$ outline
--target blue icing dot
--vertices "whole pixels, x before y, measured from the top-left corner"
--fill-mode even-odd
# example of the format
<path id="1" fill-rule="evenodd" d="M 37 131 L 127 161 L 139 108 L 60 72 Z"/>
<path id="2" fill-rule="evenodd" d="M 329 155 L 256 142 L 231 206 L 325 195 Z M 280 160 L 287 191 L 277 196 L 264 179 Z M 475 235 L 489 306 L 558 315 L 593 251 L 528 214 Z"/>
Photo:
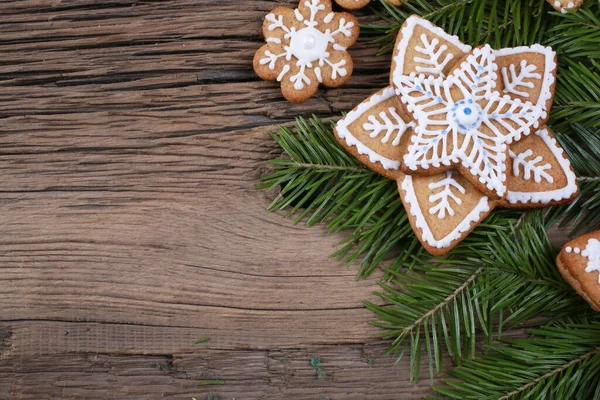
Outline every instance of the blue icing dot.
<path id="1" fill-rule="evenodd" d="M 505 114 L 507 118 L 511 118 L 512 117 L 512 113 L 507 113 Z"/>
<path id="2" fill-rule="evenodd" d="M 492 164 L 489 162 L 487 162 L 486 165 L 487 167 L 492 168 Z"/>
<path id="3" fill-rule="evenodd" d="M 417 89 L 415 90 L 422 91 L 422 89 L 421 85 L 417 85 L 416 88 Z"/>
<path id="4" fill-rule="evenodd" d="M 477 67 L 478 71 L 483 71 L 484 70 L 483 66 L 480 65 Z"/>
<path id="5" fill-rule="evenodd" d="M 495 119 L 498 118 L 498 114 L 497 113 L 493 113 L 492 112 L 491 117 Z"/>
<path id="6" fill-rule="evenodd" d="M 470 99 L 467 101 L 471 104 L 474 102 L 472 101 L 474 100 Z"/>
<path id="7" fill-rule="evenodd" d="M 431 91 L 427 91 L 426 93 L 429 97 L 430 95 L 431 97 L 432 93 Z"/>
<path id="8" fill-rule="evenodd" d="M 482 145 L 483 144 L 482 140 L 478 138 L 477 141 L 478 144 Z"/>
<path id="9" fill-rule="evenodd" d="M 443 102 L 442 98 L 439 96 L 437 96 L 436 100 L 441 103 Z"/>
<path id="10" fill-rule="evenodd" d="M 471 85 L 471 89 L 474 90 L 478 87 L 475 85 Z"/>
<path id="11" fill-rule="evenodd" d="M 469 115 L 473 112 L 472 111 L 470 108 L 465 108 L 464 110 L 464 114 Z"/>
<path id="12" fill-rule="evenodd" d="M 445 135 L 449 132 L 446 130 L 442 130 L 441 134 L 444 135 Z"/>

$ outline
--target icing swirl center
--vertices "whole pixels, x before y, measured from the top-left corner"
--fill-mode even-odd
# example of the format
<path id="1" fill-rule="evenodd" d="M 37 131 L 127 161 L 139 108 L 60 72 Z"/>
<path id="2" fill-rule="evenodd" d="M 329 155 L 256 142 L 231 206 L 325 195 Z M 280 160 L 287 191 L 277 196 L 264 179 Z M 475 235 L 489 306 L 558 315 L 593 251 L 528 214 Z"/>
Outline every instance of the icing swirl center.
<path id="1" fill-rule="evenodd" d="M 327 35 L 312 27 L 308 27 L 301 29 L 293 36 L 291 38 L 289 47 L 291 52 L 298 60 L 298 66 L 307 65 L 315 61 L 326 58 L 328 57 L 327 48 L 329 41 Z"/>

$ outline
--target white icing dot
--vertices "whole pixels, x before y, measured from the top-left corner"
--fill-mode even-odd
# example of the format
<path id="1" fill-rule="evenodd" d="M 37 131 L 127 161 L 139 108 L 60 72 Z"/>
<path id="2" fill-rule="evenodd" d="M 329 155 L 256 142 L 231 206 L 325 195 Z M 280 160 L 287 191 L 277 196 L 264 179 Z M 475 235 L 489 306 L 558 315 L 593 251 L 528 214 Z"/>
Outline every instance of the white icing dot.
<path id="1" fill-rule="evenodd" d="M 555 7 L 560 7 L 561 5 L 560 1 L 555 1 L 554 3 Z"/>
<path id="2" fill-rule="evenodd" d="M 291 38 L 290 45 L 290 50 L 294 56 L 298 59 L 300 64 L 306 65 L 317 60 L 327 58 L 326 51 L 328 43 L 328 39 L 325 34 L 312 27 L 308 27 L 300 30 Z"/>
<path id="3" fill-rule="evenodd" d="M 574 249 L 575 254 L 580 254 L 581 250 L 580 248 L 576 247 Z"/>
<path id="4" fill-rule="evenodd" d="M 567 253 L 571 253 L 573 249 L 571 248 L 573 247 L 567 246 L 565 249 L 565 250 Z"/>
<path id="5" fill-rule="evenodd" d="M 574 8 L 575 4 L 573 2 L 569 2 L 567 7 L 570 8 Z"/>

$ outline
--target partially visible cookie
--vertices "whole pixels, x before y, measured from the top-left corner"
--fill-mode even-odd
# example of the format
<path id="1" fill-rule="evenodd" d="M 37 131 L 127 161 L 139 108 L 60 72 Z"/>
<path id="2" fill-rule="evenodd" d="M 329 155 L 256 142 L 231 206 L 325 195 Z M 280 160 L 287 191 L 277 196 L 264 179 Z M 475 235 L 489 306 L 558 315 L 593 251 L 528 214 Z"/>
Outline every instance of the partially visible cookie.
<path id="1" fill-rule="evenodd" d="M 379 174 L 394 180 L 400 176 L 400 165 L 403 155 L 400 150 L 402 141 L 408 139 L 407 131 L 412 130 L 414 124 L 406 114 L 399 104 L 393 87 L 388 87 L 379 91 L 361 103 L 336 123 L 335 130 L 335 137 L 342 146 L 364 164 Z"/>
<path id="2" fill-rule="evenodd" d="M 583 4 L 584 0 L 547 0 L 547 2 L 551 4 L 556 10 L 561 12 L 563 13 L 567 13 L 568 11 L 566 10 L 577 11 L 582 4 Z"/>
<path id="3" fill-rule="evenodd" d="M 595 311 L 600 311 L 600 230 L 577 238 L 567 243 L 563 248 L 556 259 L 557 267 L 564 279 L 568 281 L 571 285 L 591 306 Z"/>
<path id="4" fill-rule="evenodd" d="M 346 9 L 352 10 L 356 10 L 364 7 L 369 4 L 371 0 L 335 0 L 336 3 L 342 7 Z"/>
<path id="5" fill-rule="evenodd" d="M 350 78 L 353 68 L 352 59 L 346 50 L 355 43 L 359 33 L 358 21 L 349 13 L 333 13 L 330 0 L 302 0 L 296 10 L 284 7 L 277 7 L 264 18 L 263 33 L 267 43 L 256 52 L 253 62 L 255 72 L 263 79 L 280 81 L 283 95 L 287 100 L 297 103 L 302 102 L 314 95 L 320 83 L 328 87 L 337 87 L 345 83 Z"/>
<path id="6" fill-rule="evenodd" d="M 336 3 L 342 7 L 351 10 L 356 10 L 364 7 L 369 4 L 371 0 L 335 0 Z M 399 0 L 384 0 L 388 3 L 397 6 L 403 5 L 403 2 Z"/>

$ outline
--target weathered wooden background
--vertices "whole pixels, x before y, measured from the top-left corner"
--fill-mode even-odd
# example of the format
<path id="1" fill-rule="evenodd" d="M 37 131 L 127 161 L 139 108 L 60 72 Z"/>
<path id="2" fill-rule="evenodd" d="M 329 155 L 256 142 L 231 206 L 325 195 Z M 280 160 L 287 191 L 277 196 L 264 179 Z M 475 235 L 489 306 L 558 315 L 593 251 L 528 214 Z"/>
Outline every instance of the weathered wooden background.
<path id="1" fill-rule="evenodd" d="M 214 391 L 220 399 L 413 399 L 428 393 L 428 379 L 411 385 L 404 362 L 393 368 L 393 358 L 382 354 L 387 344 L 378 340 L 378 331 L 367 323 L 373 316 L 360 305 L 375 288 L 374 278 L 355 282 L 355 272 L 329 258 L 341 237 L 327 236 L 324 228 L 295 226 L 283 214 L 265 212 L 271 194 L 252 190 L 277 148 L 264 132 L 276 124 L 289 122 L 298 115 L 336 116 L 352 107 L 387 82 L 389 57 L 374 58 L 376 47 L 363 37 L 351 51 L 357 68 L 349 84 L 340 89 L 320 91 L 317 97 L 299 106 L 283 100 L 277 84 L 259 81 L 250 67 L 253 54 L 262 42 L 259 32 L 263 16 L 278 4 L 294 5 L 295 1 L 174 0 L 170 1 L 86 0 L 2 0 L 0 10 L 0 399 L 152 399 L 166 397 L 201 400 Z M 319 381 L 308 359 L 320 355 L 327 377 Z M 225 385 L 196 388 L 196 380 L 223 378 Z M 209 335 L 209 342 L 194 346 L 195 339 Z M 373 20 L 365 14 L 358 14 L 363 22 Z"/>

